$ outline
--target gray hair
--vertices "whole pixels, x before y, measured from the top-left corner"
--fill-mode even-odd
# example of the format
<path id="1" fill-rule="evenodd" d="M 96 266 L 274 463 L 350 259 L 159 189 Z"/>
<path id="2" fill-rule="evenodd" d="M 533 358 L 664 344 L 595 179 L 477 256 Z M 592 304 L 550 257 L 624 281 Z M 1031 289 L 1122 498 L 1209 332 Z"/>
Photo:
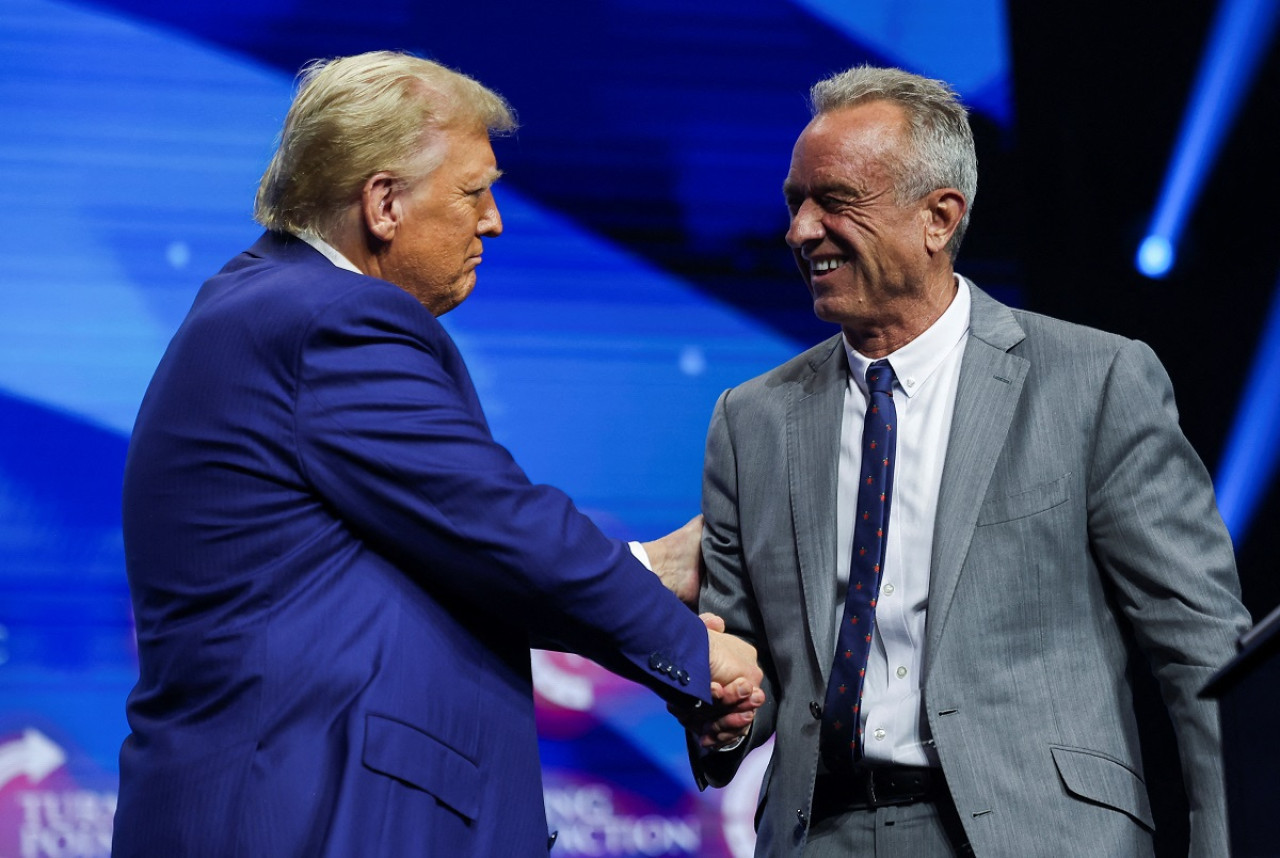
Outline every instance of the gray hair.
<path id="1" fill-rule="evenodd" d="M 901 106 L 907 114 L 910 149 L 903 153 L 895 166 L 895 191 L 900 205 L 916 200 L 939 188 L 956 188 L 965 197 L 968 207 L 945 250 L 954 258 L 967 229 L 977 186 L 977 156 L 967 110 L 947 83 L 891 68 L 858 66 L 820 81 L 810 90 L 810 105 L 813 116 L 871 101 L 887 101 Z"/>
<path id="2" fill-rule="evenodd" d="M 259 185 L 253 217 L 269 230 L 329 235 L 353 203 L 359 200 L 366 179 L 385 170 L 406 183 L 431 173 L 439 164 L 443 154 L 430 145 L 441 131 L 472 125 L 482 126 L 491 134 L 509 133 L 516 127 L 515 115 L 505 100 L 473 79 L 434 62 L 399 52 L 377 51 L 337 59 L 312 61 L 301 70 L 298 91 L 285 119 L 278 146 Z"/>

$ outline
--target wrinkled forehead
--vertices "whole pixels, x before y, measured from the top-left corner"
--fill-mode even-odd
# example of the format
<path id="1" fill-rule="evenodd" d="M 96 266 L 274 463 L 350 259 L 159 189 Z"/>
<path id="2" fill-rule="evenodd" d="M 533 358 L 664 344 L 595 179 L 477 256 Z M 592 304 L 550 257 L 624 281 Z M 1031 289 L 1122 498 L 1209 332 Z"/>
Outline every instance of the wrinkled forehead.
<path id="1" fill-rule="evenodd" d="M 789 170 L 783 192 L 794 192 L 820 185 L 843 184 L 861 188 L 881 180 L 891 180 L 906 143 L 906 119 L 901 107 L 887 102 L 877 101 L 836 109 L 814 117 L 799 136 L 793 149 Z"/>

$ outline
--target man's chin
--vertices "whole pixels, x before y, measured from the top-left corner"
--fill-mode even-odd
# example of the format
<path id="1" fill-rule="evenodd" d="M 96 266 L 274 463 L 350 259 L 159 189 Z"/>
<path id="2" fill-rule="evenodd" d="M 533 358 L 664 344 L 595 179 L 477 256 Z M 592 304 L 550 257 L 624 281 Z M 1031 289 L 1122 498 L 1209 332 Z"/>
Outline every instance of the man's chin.
<path id="1" fill-rule="evenodd" d="M 814 314 L 818 318 L 823 321 L 835 324 L 843 324 L 848 314 L 840 312 L 831 302 L 815 298 L 813 305 Z"/>
<path id="2" fill-rule="evenodd" d="M 429 308 L 437 318 L 457 307 L 467 299 L 474 290 L 476 283 L 476 278 L 473 272 L 462 282 L 458 284 L 446 295 L 442 295 L 439 301 L 440 309 Z"/>

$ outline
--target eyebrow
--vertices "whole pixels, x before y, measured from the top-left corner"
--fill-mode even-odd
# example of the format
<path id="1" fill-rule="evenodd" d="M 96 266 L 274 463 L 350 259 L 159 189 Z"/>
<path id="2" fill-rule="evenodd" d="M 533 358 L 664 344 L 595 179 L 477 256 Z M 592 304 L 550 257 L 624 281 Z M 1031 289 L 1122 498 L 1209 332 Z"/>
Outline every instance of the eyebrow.
<path id="1" fill-rule="evenodd" d="M 503 173 L 500 169 L 495 168 L 487 171 L 476 179 L 476 185 L 471 185 L 468 187 L 480 187 L 484 189 L 490 189 L 502 177 Z"/>
<path id="2" fill-rule="evenodd" d="M 815 196 L 833 192 L 857 198 L 864 196 L 864 191 L 852 185 L 839 181 L 829 180 L 818 183 L 806 189 L 788 180 L 782 185 L 782 191 L 785 199 L 791 200 L 804 196 Z"/>

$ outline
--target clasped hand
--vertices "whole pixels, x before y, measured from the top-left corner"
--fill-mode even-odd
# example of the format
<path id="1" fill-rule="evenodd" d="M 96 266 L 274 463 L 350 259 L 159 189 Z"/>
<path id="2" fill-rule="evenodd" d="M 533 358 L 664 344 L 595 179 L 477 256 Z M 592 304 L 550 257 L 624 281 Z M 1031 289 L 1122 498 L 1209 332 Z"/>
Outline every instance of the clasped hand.
<path id="1" fill-rule="evenodd" d="M 761 685 L 763 674 L 757 663 L 757 651 L 751 644 L 725 632 L 724 620 L 713 614 L 705 613 L 700 616 L 707 628 L 710 643 L 712 706 L 683 707 L 671 704 L 667 707 L 683 725 L 695 735 L 700 746 L 708 751 L 720 749 L 746 736 L 758 708 L 766 701 Z"/>

